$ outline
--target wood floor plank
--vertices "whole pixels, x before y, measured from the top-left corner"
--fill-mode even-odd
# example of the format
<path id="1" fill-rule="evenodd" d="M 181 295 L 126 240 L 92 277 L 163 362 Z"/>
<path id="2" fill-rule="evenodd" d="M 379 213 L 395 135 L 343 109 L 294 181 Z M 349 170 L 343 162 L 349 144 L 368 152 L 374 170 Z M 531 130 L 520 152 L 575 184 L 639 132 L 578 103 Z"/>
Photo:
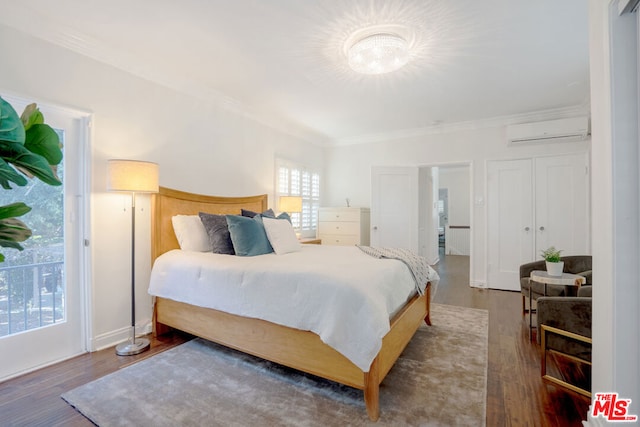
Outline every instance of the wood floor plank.
<path id="1" fill-rule="evenodd" d="M 540 349 L 538 344 L 529 340 L 526 317 L 522 315 L 520 293 L 514 292 L 469 288 L 469 258 L 462 256 L 442 256 L 442 260 L 436 267 L 442 278 L 433 302 L 489 310 L 489 338 L 486 425 L 491 427 L 500 426 L 581 426 L 581 420 L 586 418 L 590 400 L 543 382 L 540 375 Z M 152 339 L 152 350 L 140 355 L 127 357 L 117 356 L 112 348 L 89 354 L 85 354 L 64 362 L 0 383 L 0 424 L 14 426 L 63 426 L 84 427 L 93 425 L 59 397 L 62 393 L 115 371 L 123 367 L 180 344 L 191 338 L 185 334 L 175 334 L 162 340 Z M 575 376 L 584 378 L 584 372 L 576 372 Z"/>

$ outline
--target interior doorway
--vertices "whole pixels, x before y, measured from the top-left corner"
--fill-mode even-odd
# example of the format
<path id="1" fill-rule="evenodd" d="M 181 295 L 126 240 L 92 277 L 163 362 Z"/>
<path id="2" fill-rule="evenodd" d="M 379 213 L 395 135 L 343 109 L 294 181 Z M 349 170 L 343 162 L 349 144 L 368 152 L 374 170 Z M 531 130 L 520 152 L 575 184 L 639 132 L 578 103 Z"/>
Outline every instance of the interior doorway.
<path id="1" fill-rule="evenodd" d="M 420 209 L 420 241 L 421 255 L 426 255 L 431 264 L 438 264 L 446 261 L 446 257 L 465 257 L 465 260 L 455 259 L 468 266 L 468 277 L 471 277 L 471 267 L 473 263 L 473 201 L 472 196 L 473 170 L 471 162 L 443 164 L 419 167 L 420 173 L 419 197 Z M 442 281 L 441 285 L 446 286 L 446 281 Z M 433 217 L 432 223 L 428 220 Z"/>
<path id="2" fill-rule="evenodd" d="M 446 239 L 445 232 L 445 228 L 448 223 L 448 188 L 438 188 L 438 199 L 437 203 L 438 211 L 438 242 L 439 252 L 443 252 L 445 248 Z"/>
<path id="3" fill-rule="evenodd" d="M 471 172 L 471 168 L 469 164 L 442 165 L 438 167 L 438 199 L 437 203 L 439 216 L 438 233 L 438 244 L 440 251 L 447 255 L 471 256 L 471 250 Z"/>
<path id="4" fill-rule="evenodd" d="M 371 237 L 371 246 L 405 247 L 426 258 L 430 264 L 438 264 L 441 255 L 469 256 L 469 266 L 473 265 L 472 260 L 472 225 L 473 220 L 471 191 L 472 185 L 472 166 L 470 162 L 427 166 L 377 166 L 372 168 Z M 444 243 L 451 245 L 443 251 L 439 251 L 440 233 L 439 228 L 444 223 Z M 446 215 L 442 216 L 439 207 L 445 203 L 440 200 L 441 188 L 446 195 Z"/>

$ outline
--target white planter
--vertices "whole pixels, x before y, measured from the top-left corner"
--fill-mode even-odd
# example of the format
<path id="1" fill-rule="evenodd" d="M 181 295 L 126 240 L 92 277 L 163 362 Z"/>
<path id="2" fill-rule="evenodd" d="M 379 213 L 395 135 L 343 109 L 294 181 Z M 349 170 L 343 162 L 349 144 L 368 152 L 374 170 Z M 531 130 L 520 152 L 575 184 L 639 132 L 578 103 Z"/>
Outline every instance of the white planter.
<path id="1" fill-rule="evenodd" d="M 546 267 L 547 273 L 551 276 L 561 276 L 563 272 L 564 265 L 564 261 L 556 262 L 550 262 L 546 261 Z"/>

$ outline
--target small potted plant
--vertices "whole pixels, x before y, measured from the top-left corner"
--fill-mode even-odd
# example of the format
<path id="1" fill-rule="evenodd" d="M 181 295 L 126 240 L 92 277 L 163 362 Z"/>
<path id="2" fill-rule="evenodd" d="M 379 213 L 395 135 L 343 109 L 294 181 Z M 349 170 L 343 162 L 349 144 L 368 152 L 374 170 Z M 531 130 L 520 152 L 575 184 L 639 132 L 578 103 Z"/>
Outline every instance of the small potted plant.
<path id="1" fill-rule="evenodd" d="M 547 249 L 541 251 L 541 255 L 546 262 L 546 269 L 548 274 L 552 276 L 561 276 L 563 272 L 564 262 L 560 260 L 560 255 L 563 250 L 557 250 L 553 245 Z"/>

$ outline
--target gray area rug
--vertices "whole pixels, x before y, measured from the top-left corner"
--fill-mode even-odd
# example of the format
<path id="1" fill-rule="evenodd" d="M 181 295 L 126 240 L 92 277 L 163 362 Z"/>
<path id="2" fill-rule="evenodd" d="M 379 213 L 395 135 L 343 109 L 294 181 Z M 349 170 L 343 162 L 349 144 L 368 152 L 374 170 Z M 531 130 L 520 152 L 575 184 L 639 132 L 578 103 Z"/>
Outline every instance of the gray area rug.
<path id="1" fill-rule="evenodd" d="M 488 311 L 432 304 L 432 326 L 422 325 L 382 384 L 380 392 L 380 419 L 376 424 L 368 420 L 361 391 L 289 369 L 200 339 L 194 340 L 139 362 L 63 394 L 62 398 L 99 426 L 387 426 L 484 426 L 486 407 L 488 332 Z"/>

